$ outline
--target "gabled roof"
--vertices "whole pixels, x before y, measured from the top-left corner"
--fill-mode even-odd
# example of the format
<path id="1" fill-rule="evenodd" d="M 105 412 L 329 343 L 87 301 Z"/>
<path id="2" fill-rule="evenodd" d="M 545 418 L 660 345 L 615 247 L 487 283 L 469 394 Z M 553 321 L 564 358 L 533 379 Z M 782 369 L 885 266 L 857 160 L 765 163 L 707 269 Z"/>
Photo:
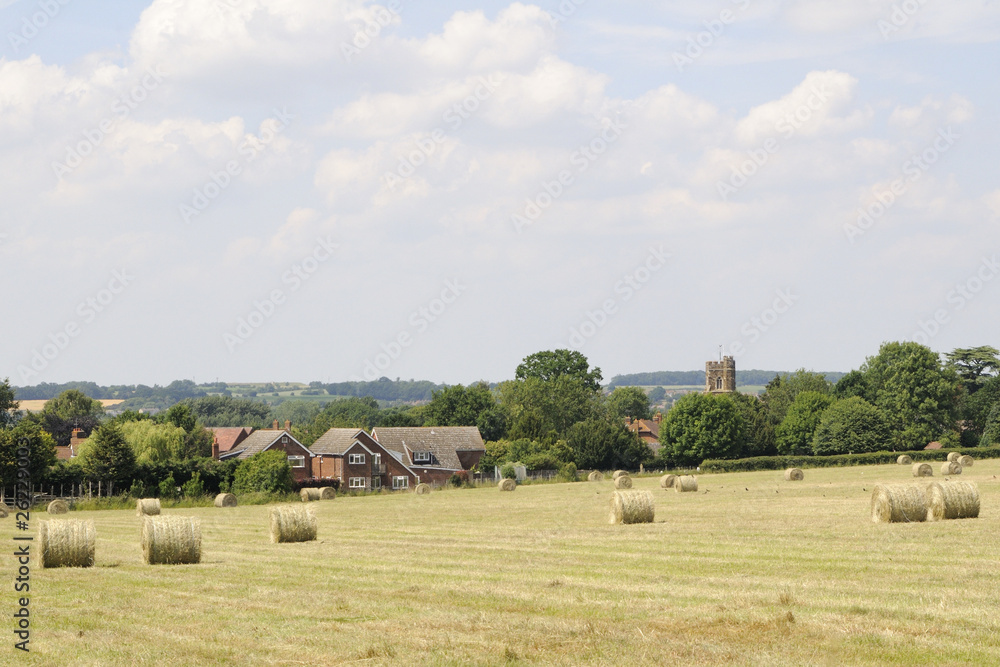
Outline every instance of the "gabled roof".
<path id="1" fill-rule="evenodd" d="M 351 428 L 331 428 L 313 443 L 309 448 L 314 454 L 326 454 L 343 455 L 357 440 L 369 440 L 370 436 L 361 429 Z"/>
<path id="2" fill-rule="evenodd" d="M 256 430 L 232 450 L 223 455 L 220 455 L 220 459 L 226 459 L 234 457 L 238 459 L 243 460 L 267 449 L 283 437 L 288 437 L 293 443 L 297 444 L 308 452 L 308 448 L 306 448 L 287 432 L 282 429 L 277 430 L 271 429 Z"/>
<path id="3" fill-rule="evenodd" d="M 220 454 L 230 451 L 254 431 L 251 427 L 210 427 L 209 430 L 213 432 L 219 444 L 219 450 Z"/>
<path id="4" fill-rule="evenodd" d="M 372 430 L 372 436 L 386 448 L 403 454 L 406 465 L 414 466 L 410 452 L 430 452 L 434 459 L 430 464 L 419 463 L 417 467 L 439 467 L 452 470 L 464 470 L 457 453 L 461 451 L 486 451 L 478 427 L 381 427 Z"/>
<path id="5" fill-rule="evenodd" d="M 645 435 L 651 435 L 655 438 L 658 438 L 659 428 L 660 424 L 653 420 L 645 420 L 639 419 L 627 424 L 629 430 L 636 433 L 641 437 Z"/>

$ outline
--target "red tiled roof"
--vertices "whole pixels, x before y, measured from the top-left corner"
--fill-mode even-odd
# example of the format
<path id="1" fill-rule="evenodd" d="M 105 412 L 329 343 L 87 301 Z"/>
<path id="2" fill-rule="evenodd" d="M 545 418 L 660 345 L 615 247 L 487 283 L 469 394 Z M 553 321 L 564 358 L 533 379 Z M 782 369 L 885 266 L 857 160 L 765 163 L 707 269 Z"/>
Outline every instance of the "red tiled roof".
<path id="1" fill-rule="evenodd" d="M 220 453 L 228 452 L 248 437 L 253 431 L 253 427 L 210 427 L 209 430 L 212 431 L 218 440 Z"/>
<path id="2" fill-rule="evenodd" d="M 934 441 L 925 446 L 924 450 L 937 450 L 942 449 L 942 445 L 939 441 Z"/>

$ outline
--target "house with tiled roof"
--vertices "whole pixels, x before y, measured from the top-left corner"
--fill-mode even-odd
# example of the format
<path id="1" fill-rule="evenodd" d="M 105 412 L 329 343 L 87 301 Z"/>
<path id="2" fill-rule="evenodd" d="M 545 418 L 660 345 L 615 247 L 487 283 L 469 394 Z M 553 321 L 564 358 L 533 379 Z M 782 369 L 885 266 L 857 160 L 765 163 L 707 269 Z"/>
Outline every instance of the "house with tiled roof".
<path id="1" fill-rule="evenodd" d="M 309 447 L 313 454 L 312 465 L 312 477 L 319 479 L 339 479 L 341 489 L 368 490 L 378 490 L 382 488 L 401 490 L 413 487 L 422 480 L 414 470 L 405 463 L 401 454 L 385 447 L 361 429 L 345 428 L 331 428 Z"/>
<path id="2" fill-rule="evenodd" d="M 372 430 L 372 438 L 384 447 L 400 455 L 403 463 L 412 469 L 423 481 L 443 485 L 453 473 L 474 468 L 485 453 L 485 447 L 478 427 L 378 427 Z"/>
<path id="3" fill-rule="evenodd" d="M 217 453 L 213 446 L 213 458 L 219 458 L 220 455 L 228 452 L 241 443 L 254 431 L 254 427 L 209 427 L 208 430 L 212 432 L 218 445 Z"/>
<path id="4" fill-rule="evenodd" d="M 254 431 L 231 450 L 219 456 L 220 460 L 238 459 L 242 461 L 256 454 L 266 451 L 281 450 L 285 453 L 292 470 L 293 478 L 297 481 L 302 481 L 311 477 L 313 453 L 293 436 L 288 430 L 290 426 L 286 421 L 286 429 L 263 429 Z"/>
<path id="5" fill-rule="evenodd" d="M 649 446 L 654 455 L 657 455 L 660 448 L 659 433 L 659 428 L 661 420 L 661 413 L 656 413 L 653 420 L 636 419 L 626 418 L 625 423 L 628 429 L 632 432 L 637 434 L 641 440 Z"/>

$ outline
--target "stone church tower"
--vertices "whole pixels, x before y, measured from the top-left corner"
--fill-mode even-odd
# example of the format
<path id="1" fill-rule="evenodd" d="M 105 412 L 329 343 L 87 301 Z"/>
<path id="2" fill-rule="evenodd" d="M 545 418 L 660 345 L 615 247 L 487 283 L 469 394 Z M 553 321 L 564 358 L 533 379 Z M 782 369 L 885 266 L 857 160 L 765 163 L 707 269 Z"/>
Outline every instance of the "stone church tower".
<path id="1" fill-rule="evenodd" d="M 719 361 L 710 361 L 706 363 L 706 387 L 705 392 L 710 394 L 731 393 L 736 391 L 736 367 L 734 358 L 731 356 L 725 356 Z"/>

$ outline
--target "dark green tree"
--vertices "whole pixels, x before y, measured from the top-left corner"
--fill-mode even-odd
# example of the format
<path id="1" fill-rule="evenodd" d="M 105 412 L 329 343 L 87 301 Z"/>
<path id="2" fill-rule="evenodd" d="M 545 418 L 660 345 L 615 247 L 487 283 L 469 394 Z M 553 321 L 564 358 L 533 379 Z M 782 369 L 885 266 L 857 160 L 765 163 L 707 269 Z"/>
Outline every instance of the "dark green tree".
<path id="1" fill-rule="evenodd" d="M 648 396 L 649 400 L 652 405 L 658 405 L 663 402 L 666 397 L 666 390 L 663 386 L 653 387 Z"/>
<path id="2" fill-rule="evenodd" d="M 650 399 L 642 388 L 632 386 L 628 387 L 616 387 L 607 398 L 607 409 L 610 418 L 622 421 L 627 418 L 636 419 L 651 419 Z"/>
<path id="3" fill-rule="evenodd" d="M 975 393 L 990 379 L 996 376 L 1000 368 L 999 349 L 989 346 L 980 346 L 973 348 L 958 348 L 945 355 L 947 359 L 946 366 L 956 372 L 961 378 L 966 389 L 970 395 Z"/>
<path id="4" fill-rule="evenodd" d="M 745 394 L 737 392 L 729 395 L 740 413 L 745 429 L 745 441 L 741 455 L 746 457 L 759 456 L 769 456 L 777 454 L 776 437 L 775 433 L 777 425 L 771 415 L 763 401 L 756 395 Z"/>
<path id="5" fill-rule="evenodd" d="M 836 402 L 824 412 L 814 435 L 812 453 L 816 455 L 827 455 L 871 452 L 889 449 L 889 428 L 885 417 L 880 410 L 860 397 L 854 396 Z"/>
<path id="6" fill-rule="evenodd" d="M 738 458 L 741 454 L 745 440 L 745 427 L 740 412 L 732 398 L 724 394 L 717 395 L 698 393 L 690 393 L 678 399 L 660 426 L 660 443 L 680 465 L 698 465 L 706 458 Z"/>
<path id="7" fill-rule="evenodd" d="M 69 444 L 73 429 L 80 428 L 86 437 L 100 424 L 105 414 L 105 410 L 99 400 L 90 398 L 78 390 L 67 390 L 45 404 L 41 412 L 28 414 L 26 418 L 37 423 L 54 438 L 58 446 L 65 446 Z"/>
<path id="8" fill-rule="evenodd" d="M 835 398 L 842 399 L 857 396 L 869 401 L 873 398 L 870 387 L 869 387 L 864 373 L 858 370 L 853 370 L 841 378 L 834 387 L 832 393 Z"/>
<path id="9" fill-rule="evenodd" d="M 561 375 L 546 381 L 535 377 L 501 383 L 498 388 L 501 405 L 510 420 L 509 437 L 514 439 L 525 438 L 539 440 L 548 437 L 551 431 L 559 437 L 564 437 L 569 427 L 578 422 L 587 420 L 596 414 L 601 395 L 580 378 L 569 375 Z"/>
<path id="10" fill-rule="evenodd" d="M 53 438 L 36 423 L 22 419 L 14 428 L 0 428 L 0 482 L 5 487 L 13 486 L 17 481 L 19 466 L 18 450 L 24 448 L 28 450 L 28 470 L 33 484 L 41 482 L 50 466 L 56 463 L 55 445 Z"/>
<path id="11" fill-rule="evenodd" d="M 521 364 L 516 368 L 515 379 L 520 380 L 535 378 L 544 382 L 549 382 L 561 377 L 568 376 L 581 381 L 584 387 L 594 392 L 600 391 L 602 377 L 600 369 L 596 367 L 590 369 L 588 359 L 581 352 L 562 349 L 551 351 L 541 351 L 525 357 Z"/>
<path id="12" fill-rule="evenodd" d="M 813 391 L 805 391 L 798 394 L 789 409 L 784 419 L 775 431 L 778 454 L 789 455 L 808 455 L 812 453 L 813 445 L 813 437 L 818 426 L 823 413 L 836 400 L 828 395 Z"/>
<path id="13" fill-rule="evenodd" d="M 287 455 L 282 451 L 273 450 L 254 455 L 242 462 L 236 470 L 232 487 L 232 492 L 237 494 L 258 492 L 271 493 L 284 493 L 292 491 L 293 478 L 290 466 L 287 460 Z"/>
<path id="14" fill-rule="evenodd" d="M 0 384 L 0 429 L 12 427 L 15 422 L 19 408 L 19 403 L 15 398 L 15 390 L 9 385 L 9 377 Z"/>
<path id="15" fill-rule="evenodd" d="M 481 382 L 468 386 L 456 385 L 434 392 L 431 402 L 424 408 L 424 426 L 477 426 L 485 440 L 498 440 L 506 435 L 507 419 L 503 409 L 487 383 Z"/>
<path id="16" fill-rule="evenodd" d="M 593 418 L 574 424 L 568 430 L 566 441 L 573 454 L 574 462 L 578 468 L 607 470 L 619 468 L 633 470 L 652 459 L 652 453 L 648 445 L 640 439 L 621 422 L 614 422 L 601 418 Z"/>
<path id="17" fill-rule="evenodd" d="M 110 421 L 94 430 L 79 456 L 81 466 L 87 478 L 94 482 L 109 482 L 121 488 L 129 488 L 136 469 L 135 456 L 132 449 L 126 441 L 119 424 Z"/>

